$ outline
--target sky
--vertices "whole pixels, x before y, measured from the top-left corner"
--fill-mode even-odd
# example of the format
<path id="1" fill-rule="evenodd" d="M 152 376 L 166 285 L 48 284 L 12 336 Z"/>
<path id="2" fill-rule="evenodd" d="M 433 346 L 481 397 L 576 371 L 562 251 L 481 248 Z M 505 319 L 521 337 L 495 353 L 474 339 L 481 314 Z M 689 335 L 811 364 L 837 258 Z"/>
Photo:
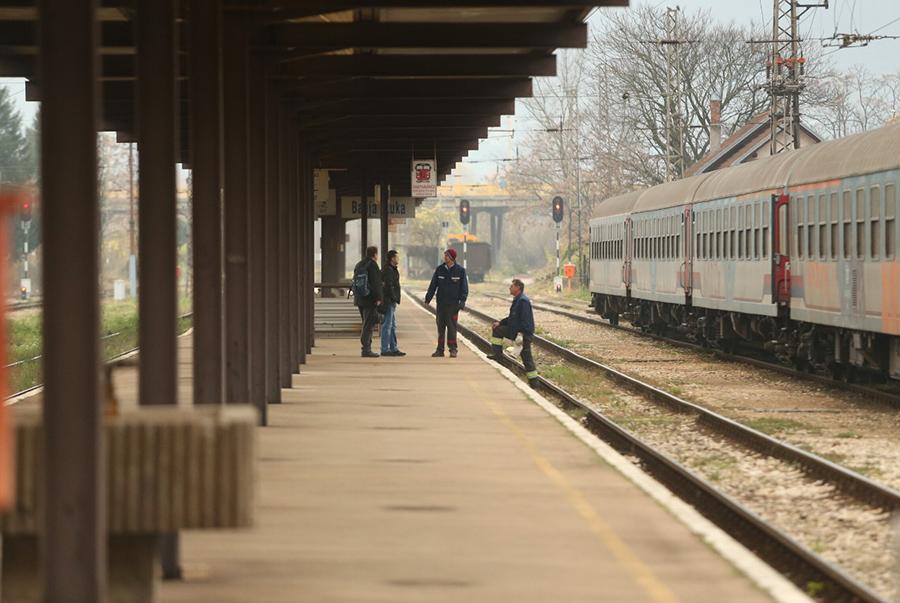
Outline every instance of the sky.
<path id="1" fill-rule="evenodd" d="M 830 37 L 834 32 L 885 35 L 900 35 L 900 0 L 829 0 L 829 9 L 815 8 L 806 13 L 801 21 L 801 31 L 804 39 Z M 771 23 L 772 0 L 654 0 L 632 0 L 632 6 L 653 6 L 663 11 L 667 6 L 678 6 L 687 13 L 710 9 L 714 18 L 723 22 L 734 22 L 738 24 Z M 489 140 L 482 141 L 478 150 L 470 153 L 462 166 L 457 168 L 448 182 L 484 181 L 494 176 L 505 162 L 496 160 L 515 158 L 517 140 L 508 132 L 493 132 Z M 900 73 L 900 39 L 872 41 L 867 47 L 854 47 L 830 51 L 829 57 L 839 69 L 846 70 L 861 64 L 875 74 Z M 37 103 L 25 103 L 24 81 L 0 78 L 0 85 L 8 86 L 16 101 L 24 123 L 28 125 L 37 109 Z M 528 128 L 528 119 L 522 103 L 517 103 L 516 116 L 505 116 L 499 129 L 506 130 Z M 596 10 L 590 21 L 601 19 L 604 12 L 614 10 L 629 10 L 621 8 L 605 8 Z M 817 0 L 806 0 L 811 4 Z"/>
<path id="2" fill-rule="evenodd" d="M 835 32 L 869 34 L 881 28 L 875 35 L 900 35 L 900 0 L 829 0 L 829 9 L 813 8 L 802 17 L 800 27 L 803 39 L 831 37 Z M 686 14 L 709 9 L 715 19 L 725 23 L 732 22 L 741 25 L 764 22 L 771 28 L 773 0 L 658 0 L 654 1 L 632 0 L 631 6 L 653 6 L 664 12 L 666 7 L 679 6 Z M 875 74 L 900 73 L 900 39 L 872 41 L 867 47 L 852 47 L 838 50 L 828 49 L 830 59 L 838 69 L 847 70 L 861 64 Z M 515 158 L 516 143 L 507 132 L 490 134 L 491 139 L 482 141 L 478 150 L 470 153 L 462 166 L 457 168 L 448 182 L 460 182 L 490 178 L 504 162 L 491 161 L 500 158 Z M 527 113 L 521 103 L 517 103 L 516 117 L 505 117 L 500 129 L 528 128 Z M 622 8 L 604 8 L 596 11 L 589 22 L 601 19 L 604 12 L 615 10 L 629 10 Z M 809 44 L 822 44 L 818 40 Z M 817 0 L 806 0 L 810 4 Z"/>

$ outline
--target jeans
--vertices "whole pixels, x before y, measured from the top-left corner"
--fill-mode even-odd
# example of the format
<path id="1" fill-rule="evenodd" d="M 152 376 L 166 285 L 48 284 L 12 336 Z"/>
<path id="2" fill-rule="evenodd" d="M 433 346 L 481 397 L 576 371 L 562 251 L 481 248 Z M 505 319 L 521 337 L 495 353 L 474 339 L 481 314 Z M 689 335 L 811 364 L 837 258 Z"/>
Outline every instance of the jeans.
<path id="1" fill-rule="evenodd" d="M 392 352 L 398 351 L 397 345 L 396 328 L 396 303 L 386 303 L 380 332 L 381 346 L 381 353 Z"/>

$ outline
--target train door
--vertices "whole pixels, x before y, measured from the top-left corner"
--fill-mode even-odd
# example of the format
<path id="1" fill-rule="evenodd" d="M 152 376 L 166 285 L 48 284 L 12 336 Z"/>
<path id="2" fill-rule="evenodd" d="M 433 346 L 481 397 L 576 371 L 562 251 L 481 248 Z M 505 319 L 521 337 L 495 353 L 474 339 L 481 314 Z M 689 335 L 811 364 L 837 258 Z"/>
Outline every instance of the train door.
<path id="1" fill-rule="evenodd" d="M 682 255 L 683 261 L 681 267 L 681 285 L 687 298 L 691 297 L 692 291 L 692 273 L 692 246 L 694 226 L 694 213 L 691 205 L 687 205 L 681 215 L 681 233 L 682 247 L 679 251 Z"/>
<path id="2" fill-rule="evenodd" d="M 622 273 L 622 280 L 627 290 L 631 288 L 632 275 L 631 271 L 632 263 L 633 235 L 632 229 L 633 225 L 631 218 L 625 218 L 623 240 L 624 238 L 624 247 Z"/>
<path id="3" fill-rule="evenodd" d="M 790 199 L 789 195 L 772 195 L 772 221 L 773 227 L 771 280 L 772 286 L 772 301 L 781 305 L 788 305 L 790 300 L 790 237 L 791 227 L 789 222 L 788 213 Z"/>

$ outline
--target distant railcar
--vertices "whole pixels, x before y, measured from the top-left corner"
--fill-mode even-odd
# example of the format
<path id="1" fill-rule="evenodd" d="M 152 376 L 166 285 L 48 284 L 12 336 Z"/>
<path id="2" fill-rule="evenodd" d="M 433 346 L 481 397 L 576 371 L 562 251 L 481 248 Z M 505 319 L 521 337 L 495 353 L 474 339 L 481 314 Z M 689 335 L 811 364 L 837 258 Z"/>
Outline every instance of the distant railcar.
<path id="1" fill-rule="evenodd" d="M 872 131 L 614 197 L 600 204 L 598 216 L 591 221 L 591 286 L 593 306 L 613 323 L 623 315 L 642 328 L 660 331 L 676 329 L 705 344 L 726 349 L 747 344 L 763 347 L 796 366 L 829 371 L 837 377 L 852 378 L 862 372 L 874 372 L 900 380 L 900 263 L 897 256 L 897 185 L 900 180 L 900 123 Z"/>
<path id="2" fill-rule="evenodd" d="M 451 240 L 450 247 L 456 250 L 457 254 L 457 260 L 461 263 L 465 262 L 467 276 L 470 282 L 483 282 L 486 275 L 490 270 L 492 266 L 492 249 L 490 244 L 485 242 L 469 240 L 466 244 L 466 254 L 463 253 L 463 242 L 459 240 Z"/>

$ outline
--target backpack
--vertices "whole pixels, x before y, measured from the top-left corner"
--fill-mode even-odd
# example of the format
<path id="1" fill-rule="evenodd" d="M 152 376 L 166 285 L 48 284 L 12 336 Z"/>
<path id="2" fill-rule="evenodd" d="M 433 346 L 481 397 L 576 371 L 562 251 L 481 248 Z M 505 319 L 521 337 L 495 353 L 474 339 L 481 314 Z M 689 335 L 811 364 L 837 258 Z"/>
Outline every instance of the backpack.
<path id="1" fill-rule="evenodd" d="M 371 293 L 369 286 L 368 271 L 368 261 L 359 268 L 359 270 L 354 272 L 352 284 L 352 293 L 357 303 L 363 298 L 368 297 Z"/>

